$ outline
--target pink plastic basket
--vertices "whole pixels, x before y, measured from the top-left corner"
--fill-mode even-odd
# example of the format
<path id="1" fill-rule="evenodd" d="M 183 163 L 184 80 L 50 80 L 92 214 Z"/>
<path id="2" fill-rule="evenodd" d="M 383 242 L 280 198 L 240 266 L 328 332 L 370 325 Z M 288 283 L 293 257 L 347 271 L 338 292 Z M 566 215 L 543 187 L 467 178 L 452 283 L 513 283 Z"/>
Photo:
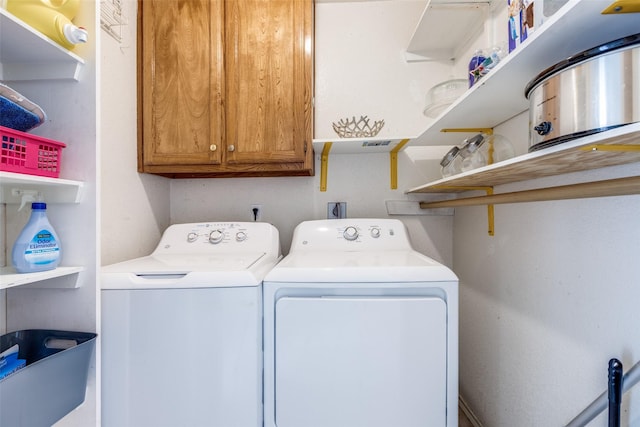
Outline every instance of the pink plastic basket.
<path id="1" fill-rule="evenodd" d="M 13 172 L 34 175 L 58 178 L 60 173 L 60 164 L 62 149 L 67 146 L 63 143 L 0 126 L 0 141 L 1 145 L 0 158 L 0 171 Z"/>

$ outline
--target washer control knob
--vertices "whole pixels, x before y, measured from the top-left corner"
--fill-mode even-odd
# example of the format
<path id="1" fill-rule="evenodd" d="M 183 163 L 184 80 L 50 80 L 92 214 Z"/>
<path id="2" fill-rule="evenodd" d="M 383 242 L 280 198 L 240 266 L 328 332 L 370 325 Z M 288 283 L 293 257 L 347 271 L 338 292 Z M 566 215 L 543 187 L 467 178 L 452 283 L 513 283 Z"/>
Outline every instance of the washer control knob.
<path id="1" fill-rule="evenodd" d="M 236 233 L 236 241 L 238 242 L 242 242 L 246 240 L 247 236 L 246 232 L 240 231 Z"/>
<path id="2" fill-rule="evenodd" d="M 375 238 L 379 238 L 381 236 L 381 232 L 380 228 L 375 227 L 373 228 L 372 228 L 370 232 L 371 236 L 371 237 Z"/>
<path id="3" fill-rule="evenodd" d="M 221 242 L 222 241 L 224 237 L 224 233 L 222 230 L 218 229 L 217 230 L 213 230 L 209 235 L 209 242 L 213 244 L 217 244 Z"/>
<path id="4" fill-rule="evenodd" d="M 357 239 L 359 234 L 357 228 L 353 226 L 350 226 L 346 227 L 343 233 L 343 235 L 346 240 L 353 241 Z"/>
<path id="5" fill-rule="evenodd" d="M 199 235 L 195 232 L 189 232 L 187 236 L 187 240 L 190 244 L 191 243 L 197 240 L 198 236 Z"/>

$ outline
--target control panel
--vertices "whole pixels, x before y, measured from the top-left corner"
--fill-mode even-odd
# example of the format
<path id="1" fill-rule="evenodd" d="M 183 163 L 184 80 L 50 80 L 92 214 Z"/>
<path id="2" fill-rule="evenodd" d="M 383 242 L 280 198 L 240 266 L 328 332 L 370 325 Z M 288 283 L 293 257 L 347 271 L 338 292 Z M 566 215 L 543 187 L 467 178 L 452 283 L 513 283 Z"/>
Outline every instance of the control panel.
<path id="1" fill-rule="evenodd" d="M 237 250 L 248 251 L 263 251 L 274 246 L 274 242 L 279 247 L 279 235 L 276 229 L 271 225 L 266 223 L 246 222 L 217 222 L 213 223 L 200 223 L 176 224 L 167 228 L 155 252 L 168 253 L 196 253 Z"/>
<path id="2" fill-rule="evenodd" d="M 291 250 L 356 250 L 360 251 L 373 250 L 402 250 L 411 248 L 405 226 L 401 221 L 392 219 L 334 219 L 330 220 L 306 221 L 296 227 Z"/>

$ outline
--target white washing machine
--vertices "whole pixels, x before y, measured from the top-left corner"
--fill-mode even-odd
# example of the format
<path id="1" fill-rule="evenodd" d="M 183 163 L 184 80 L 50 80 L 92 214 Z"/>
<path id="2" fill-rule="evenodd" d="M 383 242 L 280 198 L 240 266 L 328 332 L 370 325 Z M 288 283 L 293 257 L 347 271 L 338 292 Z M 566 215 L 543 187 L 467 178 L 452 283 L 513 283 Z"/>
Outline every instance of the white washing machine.
<path id="1" fill-rule="evenodd" d="M 264 426 L 272 427 L 458 427 L 458 279 L 450 269 L 412 249 L 405 227 L 400 221 L 389 219 L 342 219 L 303 222 L 295 228 L 290 253 L 264 278 Z"/>
<path id="2" fill-rule="evenodd" d="M 152 255 L 104 267 L 102 271 L 102 326 L 101 330 L 102 362 L 102 427 L 262 427 L 262 279 L 281 257 L 278 230 L 266 223 L 230 223 L 201 223 L 172 225 L 164 233 Z"/>

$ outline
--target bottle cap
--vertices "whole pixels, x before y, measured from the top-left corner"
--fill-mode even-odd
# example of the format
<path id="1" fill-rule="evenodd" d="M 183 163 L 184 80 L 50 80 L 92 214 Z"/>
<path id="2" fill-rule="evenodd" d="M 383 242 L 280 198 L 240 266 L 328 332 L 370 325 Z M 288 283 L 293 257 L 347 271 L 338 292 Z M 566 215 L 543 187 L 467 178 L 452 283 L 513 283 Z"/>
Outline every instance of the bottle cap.
<path id="1" fill-rule="evenodd" d="M 33 203 L 32 204 L 32 209 L 39 210 L 46 210 L 46 203 L 42 202 L 35 202 Z"/>

